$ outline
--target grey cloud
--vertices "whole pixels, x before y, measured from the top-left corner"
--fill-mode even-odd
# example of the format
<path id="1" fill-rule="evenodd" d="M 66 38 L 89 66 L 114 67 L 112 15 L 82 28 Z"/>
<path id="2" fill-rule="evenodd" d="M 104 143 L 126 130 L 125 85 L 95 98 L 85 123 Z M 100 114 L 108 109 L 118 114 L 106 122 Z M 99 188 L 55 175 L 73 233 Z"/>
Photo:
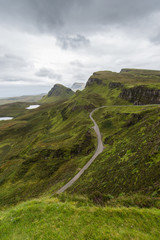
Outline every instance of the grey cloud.
<path id="1" fill-rule="evenodd" d="M 89 45 L 90 41 L 85 37 L 79 34 L 75 36 L 59 36 L 57 39 L 57 45 L 63 49 L 65 50 L 70 49 L 75 49 L 83 47 Z"/>
<path id="2" fill-rule="evenodd" d="M 80 74 L 82 73 L 75 75 L 74 76 L 75 81 L 80 82 L 78 81 L 82 82 L 86 82 L 86 75 L 84 74 Z"/>
<path id="3" fill-rule="evenodd" d="M 75 60 L 69 63 L 71 64 L 69 65 L 82 68 L 85 67 L 83 63 L 78 60 Z"/>
<path id="4" fill-rule="evenodd" d="M 38 72 L 37 71 L 35 75 L 39 77 L 46 77 L 50 79 L 62 80 L 61 79 L 61 75 L 57 74 L 51 69 L 45 68 L 41 68 Z"/>
<path id="5" fill-rule="evenodd" d="M 21 82 L 22 80 L 23 79 L 13 78 L 5 77 L 0 81 L 5 82 L 13 82 L 11 83 L 17 82 Z"/>
<path id="6" fill-rule="evenodd" d="M 45 92 L 46 94 L 49 91 L 52 86 L 41 86 L 37 84 L 36 85 L 36 86 L 31 85 L 27 86 L 19 85 L 13 86 L 15 85 L 5 86 L 1 86 L 0 91 L 0 98 L 13 97 L 25 95 L 35 95 L 40 94 Z"/>
<path id="7" fill-rule="evenodd" d="M 156 34 L 150 37 L 150 41 L 155 44 L 158 45 L 160 44 L 160 32 L 157 32 Z"/>
<path id="8" fill-rule="evenodd" d="M 2 70 L 7 69 L 12 69 L 10 68 L 15 69 L 15 68 L 18 69 L 23 69 L 28 67 L 32 65 L 26 61 L 22 58 L 14 55 L 5 54 L 5 55 L 0 56 L 0 66 Z"/>
<path id="9" fill-rule="evenodd" d="M 3 73 L 0 77 L 0 83 L 6 83 L 10 82 L 12 84 L 16 83 L 25 84 L 31 83 L 34 84 L 40 83 L 40 80 L 36 78 L 30 77 L 32 78 L 28 78 L 23 76 L 17 76 L 14 74 L 13 76 L 3 75 Z"/>
<path id="10" fill-rule="evenodd" d="M 160 0 L 133 0 L 98 0 L 100 1 L 94 0 L 66 0 L 6 0 L 0 0 L 0 20 L 1 24 L 8 25 L 12 28 L 14 26 L 23 29 L 23 31 L 36 32 L 46 32 L 50 34 L 57 33 L 61 32 L 62 29 L 67 32 L 85 32 L 98 30 L 102 26 L 110 26 L 111 24 L 122 25 L 127 24 L 132 20 L 135 24 L 139 20 L 154 12 L 160 11 Z"/>

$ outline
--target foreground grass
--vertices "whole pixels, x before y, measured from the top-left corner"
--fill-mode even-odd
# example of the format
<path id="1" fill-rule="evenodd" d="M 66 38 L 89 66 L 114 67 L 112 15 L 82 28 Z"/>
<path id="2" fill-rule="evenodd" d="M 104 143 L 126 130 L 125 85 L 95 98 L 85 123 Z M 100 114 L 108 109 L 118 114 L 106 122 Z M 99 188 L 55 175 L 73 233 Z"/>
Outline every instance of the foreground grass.
<path id="1" fill-rule="evenodd" d="M 26 202 L 7 210 L 1 211 L 0 216 L 0 239 L 7 240 L 33 240 L 40 239 L 47 240 L 55 239 L 57 240 L 80 239 L 78 240 L 91 239 L 103 240 L 110 239 L 146 239 L 159 239 L 160 233 L 160 210 L 154 209 L 123 208 L 97 207 L 79 202 L 66 202 L 64 203 L 55 198 L 48 199 L 34 200 Z"/>

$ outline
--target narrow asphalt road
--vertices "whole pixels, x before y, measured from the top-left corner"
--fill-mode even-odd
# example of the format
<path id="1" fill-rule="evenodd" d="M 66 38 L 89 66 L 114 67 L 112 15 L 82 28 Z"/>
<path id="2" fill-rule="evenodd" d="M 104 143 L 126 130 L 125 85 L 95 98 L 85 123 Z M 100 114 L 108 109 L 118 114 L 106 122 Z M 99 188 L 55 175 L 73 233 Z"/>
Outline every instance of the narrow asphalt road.
<path id="1" fill-rule="evenodd" d="M 93 110 L 90 114 L 90 118 L 94 124 L 94 127 L 93 127 L 96 133 L 97 137 L 97 147 L 96 151 L 92 157 L 80 171 L 65 185 L 56 192 L 58 194 L 62 193 L 71 186 L 74 182 L 80 178 L 80 177 L 84 172 L 92 163 L 103 150 L 104 149 L 102 140 L 100 131 L 98 126 L 94 119 L 93 120 L 92 114 L 97 110 L 101 108 L 106 107 L 104 106 L 102 107 L 100 107 Z"/>

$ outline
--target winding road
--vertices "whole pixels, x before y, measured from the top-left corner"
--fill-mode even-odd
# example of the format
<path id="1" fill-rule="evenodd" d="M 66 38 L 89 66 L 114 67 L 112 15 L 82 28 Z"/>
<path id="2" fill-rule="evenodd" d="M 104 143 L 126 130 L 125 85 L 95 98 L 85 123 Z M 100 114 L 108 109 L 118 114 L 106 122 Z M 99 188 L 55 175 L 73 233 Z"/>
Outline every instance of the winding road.
<path id="1" fill-rule="evenodd" d="M 105 106 L 101 107 L 100 107 L 93 110 L 90 114 L 90 118 L 94 124 L 94 125 L 93 129 L 95 130 L 97 137 L 97 147 L 96 151 L 92 157 L 78 173 L 65 185 L 56 192 L 58 194 L 62 193 L 67 189 L 76 181 L 77 181 L 84 172 L 92 163 L 103 150 L 104 149 L 102 140 L 100 131 L 98 126 L 95 120 L 93 119 L 92 114 L 97 110 L 101 108 L 104 108 Z"/>
<path id="2" fill-rule="evenodd" d="M 93 127 L 96 133 L 97 137 L 97 142 L 98 142 L 96 151 L 92 157 L 80 171 L 65 185 L 56 192 L 58 194 L 62 193 L 71 186 L 74 182 L 80 178 L 80 177 L 84 172 L 92 163 L 103 150 L 104 149 L 102 140 L 100 131 L 98 126 L 95 120 L 93 119 L 92 114 L 97 110 L 103 108 L 110 107 L 112 106 L 102 106 L 93 110 L 90 114 L 90 118 L 94 124 L 94 127 Z M 150 104 L 148 105 L 133 105 L 136 106 L 153 106 L 157 105 L 160 106 L 159 104 Z M 127 107 L 130 105 L 114 105 L 114 107 Z"/>

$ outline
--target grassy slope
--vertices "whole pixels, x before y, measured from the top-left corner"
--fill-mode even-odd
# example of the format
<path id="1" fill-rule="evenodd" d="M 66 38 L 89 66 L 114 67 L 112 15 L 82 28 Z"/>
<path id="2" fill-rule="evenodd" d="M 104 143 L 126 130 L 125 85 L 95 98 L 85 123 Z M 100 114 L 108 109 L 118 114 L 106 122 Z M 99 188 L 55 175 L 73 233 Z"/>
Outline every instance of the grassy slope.
<path id="1" fill-rule="evenodd" d="M 153 85 L 156 89 L 159 85 L 157 76 L 151 78 L 147 81 L 143 74 L 143 81 L 139 82 L 134 72 L 130 78 L 127 73 L 121 73 L 118 77 L 111 73 L 102 72 L 101 78 L 104 82 L 98 86 L 95 82 L 83 91 L 78 93 L 66 102 L 52 103 L 44 105 L 37 109 L 28 111 L 22 115 L 18 113 L 18 107 L 14 113 L 15 120 L 0 123 L 0 203 L 1 209 L 0 216 L 0 239 L 6 240 L 31 239 L 102 239 L 159 239 L 160 220 L 160 211 L 156 209 L 123 208 L 119 206 L 160 207 L 159 194 L 159 151 L 159 130 L 160 112 L 158 106 L 148 106 L 108 107 L 95 112 L 94 117 L 100 127 L 105 145 L 105 151 L 101 154 L 80 179 L 69 191 L 79 193 L 87 194 L 95 203 L 108 206 L 103 208 L 95 206 L 92 202 L 82 198 L 62 195 L 57 198 L 50 198 L 46 197 L 26 202 L 5 210 L 3 205 L 8 205 L 43 195 L 49 195 L 73 177 L 76 172 L 85 164 L 93 153 L 96 146 L 96 138 L 92 127 L 92 123 L 89 119 L 89 113 L 93 108 L 104 105 L 127 105 L 128 103 L 118 98 L 121 89 L 109 89 L 109 81 L 123 82 L 128 86 L 134 86 L 145 82 L 148 86 Z M 5 111 L 10 115 L 12 108 Z"/>
<path id="2" fill-rule="evenodd" d="M 91 123 L 89 119 L 89 111 L 82 109 L 84 110 L 74 112 L 74 106 L 67 107 L 69 103 L 60 103 L 57 109 L 57 104 L 45 105 L 36 110 L 32 110 L 26 114 L 17 118 L 12 121 L 0 123 L 0 137 L 1 141 L 0 150 L 0 162 L 1 166 L 0 171 L 0 183 L 1 187 L 0 196 L 0 200 L 1 204 L 15 203 L 31 197 L 37 196 L 49 190 L 54 191 L 55 183 L 57 188 L 62 185 L 67 181 L 86 163 L 94 150 L 95 140 L 94 131 L 90 129 Z"/>
<path id="3" fill-rule="evenodd" d="M 81 199 L 77 201 L 67 202 L 64 203 L 55 198 L 45 199 L 33 200 L 19 205 L 13 208 L 6 210 L 0 212 L 0 239 L 7 240 L 28 240 L 26 239 L 35 240 L 52 240 L 50 239 L 63 240 L 75 239 L 84 240 L 100 240 L 109 239 L 120 240 L 124 239 L 153 240 L 158 240 L 160 233 L 160 211 L 155 209 L 121 208 L 115 208 L 107 207 L 103 208 L 94 206 Z"/>
<path id="4" fill-rule="evenodd" d="M 115 99 L 118 95 L 120 90 L 108 90 L 105 93 L 103 86 L 97 86 L 95 85 L 90 88 L 78 93 L 66 102 L 58 102 L 42 106 L 35 110 L 31 110 L 23 116 L 16 118 L 12 121 L 0 123 L 0 162 L 1 166 L 0 171 L 0 188 L 1 186 L 0 198 L 1 204 L 10 204 L 43 194 L 44 192 L 49 191 L 53 192 L 73 177 L 79 170 L 89 159 L 92 155 L 96 146 L 96 137 L 92 128 L 91 130 L 92 123 L 89 117 L 89 112 L 94 108 L 103 104 L 111 104 L 113 99 L 112 93 L 115 92 Z M 110 93 L 110 97 L 108 97 L 108 93 Z"/>
<path id="5" fill-rule="evenodd" d="M 18 103 L 14 103 L 2 105 L 0 107 L 0 117 L 16 117 L 20 115 L 24 114 L 28 111 L 26 109 L 30 104 L 31 103 L 27 103 L 17 102 Z"/>
<path id="6" fill-rule="evenodd" d="M 50 192 L 54 192 L 56 190 L 73 177 L 92 155 L 96 146 L 96 139 L 95 134 L 92 128 L 92 123 L 89 117 L 89 113 L 93 108 L 104 105 L 118 105 L 129 104 L 118 97 L 120 93 L 120 89 L 112 89 L 108 88 L 110 80 L 119 82 L 123 80 L 136 85 L 138 81 L 135 76 L 127 80 L 119 74 L 108 72 L 96 73 L 103 80 L 102 84 L 98 85 L 94 83 L 81 92 L 77 92 L 72 98 L 67 101 L 46 104 L 35 110 L 30 110 L 22 116 L 17 117 L 12 121 L 0 123 L 0 201 L 2 205 L 15 203 Z M 104 193 L 118 194 L 127 191 L 128 185 L 121 182 L 126 178 L 119 178 L 120 175 L 116 171 L 116 178 L 108 182 L 110 172 L 106 173 L 108 166 L 108 160 L 112 163 L 113 170 L 120 166 L 125 167 L 125 174 L 128 174 L 129 161 L 125 155 L 127 151 L 132 158 L 132 152 L 137 146 L 135 139 L 139 138 L 139 131 L 140 124 L 144 124 L 143 119 L 141 123 L 137 123 L 129 128 L 123 126 L 126 122 L 133 118 L 131 111 L 138 111 L 132 108 L 124 109 L 124 113 L 119 110 L 115 110 L 107 120 L 101 112 L 98 113 L 98 118 L 95 116 L 98 123 L 105 138 L 110 134 L 118 132 L 119 133 L 112 136 L 113 143 L 106 144 L 106 150 L 96 161 L 87 172 L 74 187 L 78 186 L 77 191 L 93 193 L 98 189 Z M 146 120 L 147 128 L 142 130 L 141 138 L 144 137 L 143 142 L 142 149 L 148 149 L 153 140 L 145 136 L 145 133 L 149 134 L 149 130 L 153 132 L 156 140 L 158 134 L 155 130 L 158 125 L 156 110 L 147 115 L 147 111 L 143 113 L 146 114 Z M 150 192 L 154 193 L 158 175 L 156 175 L 153 183 L 153 187 Z M 154 78 L 153 81 L 149 80 L 148 84 L 158 84 Z M 153 129 L 151 128 L 152 118 L 152 113 L 155 124 Z M 123 147 L 124 153 L 120 153 L 121 144 L 121 140 Z M 151 169 L 159 164 L 157 160 L 157 163 L 152 164 Z M 136 172 L 133 173 L 132 181 L 134 182 Z M 136 191 L 140 189 L 133 184 L 132 185 Z M 144 159 L 143 164 L 146 161 L 142 153 L 140 158 Z M 117 151 L 121 154 L 117 161 Z M 111 180 L 113 177 L 114 171 L 111 171 Z M 108 148 L 111 154 L 108 157 Z M 140 152 L 133 152 L 133 156 L 138 153 Z M 99 167 L 97 167 L 98 161 L 100 161 Z M 147 188 L 151 185 L 147 182 Z M 133 142 L 132 134 L 135 137 Z M 159 188 L 156 188 L 156 195 Z M 111 188 L 115 191 L 111 193 Z M 106 109 L 102 110 L 105 114 Z M 148 178 L 151 173 L 148 172 Z M 136 167 L 131 170 L 135 171 Z M 81 179 L 84 179 L 84 183 Z"/>
<path id="7" fill-rule="evenodd" d="M 104 81 L 108 80 L 109 81 L 115 82 L 119 82 L 125 85 L 125 87 L 131 87 L 135 86 L 144 85 L 148 87 L 152 87 L 155 88 L 160 89 L 160 71 L 144 70 L 140 70 L 132 69 L 128 72 L 124 72 L 122 71 L 119 73 L 112 72 L 106 71 L 101 71 L 94 73 L 92 77 L 96 77 L 103 80 Z"/>
<path id="8" fill-rule="evenodd" d="M 142 193 L 152 194 L 152 196 L 160 196 L 160 190 L 159 180 L 160 174 L 160 150 L 159 146 L 160 116 L 160 110 L 158 106 L 129 106 L 127 107 L 110 107 L 101 109 L 96 112 L 94 116 L 100 128 L 103 138 L 105 149 L 103 153 L 99 156 L 78 182 L 74 185 L 70 191 L 75 191 L 95 195 L 97 190 L 103 194 L 110 194 L 117 197 L 119 194 L 132 193 L 139 191 Z"/>

